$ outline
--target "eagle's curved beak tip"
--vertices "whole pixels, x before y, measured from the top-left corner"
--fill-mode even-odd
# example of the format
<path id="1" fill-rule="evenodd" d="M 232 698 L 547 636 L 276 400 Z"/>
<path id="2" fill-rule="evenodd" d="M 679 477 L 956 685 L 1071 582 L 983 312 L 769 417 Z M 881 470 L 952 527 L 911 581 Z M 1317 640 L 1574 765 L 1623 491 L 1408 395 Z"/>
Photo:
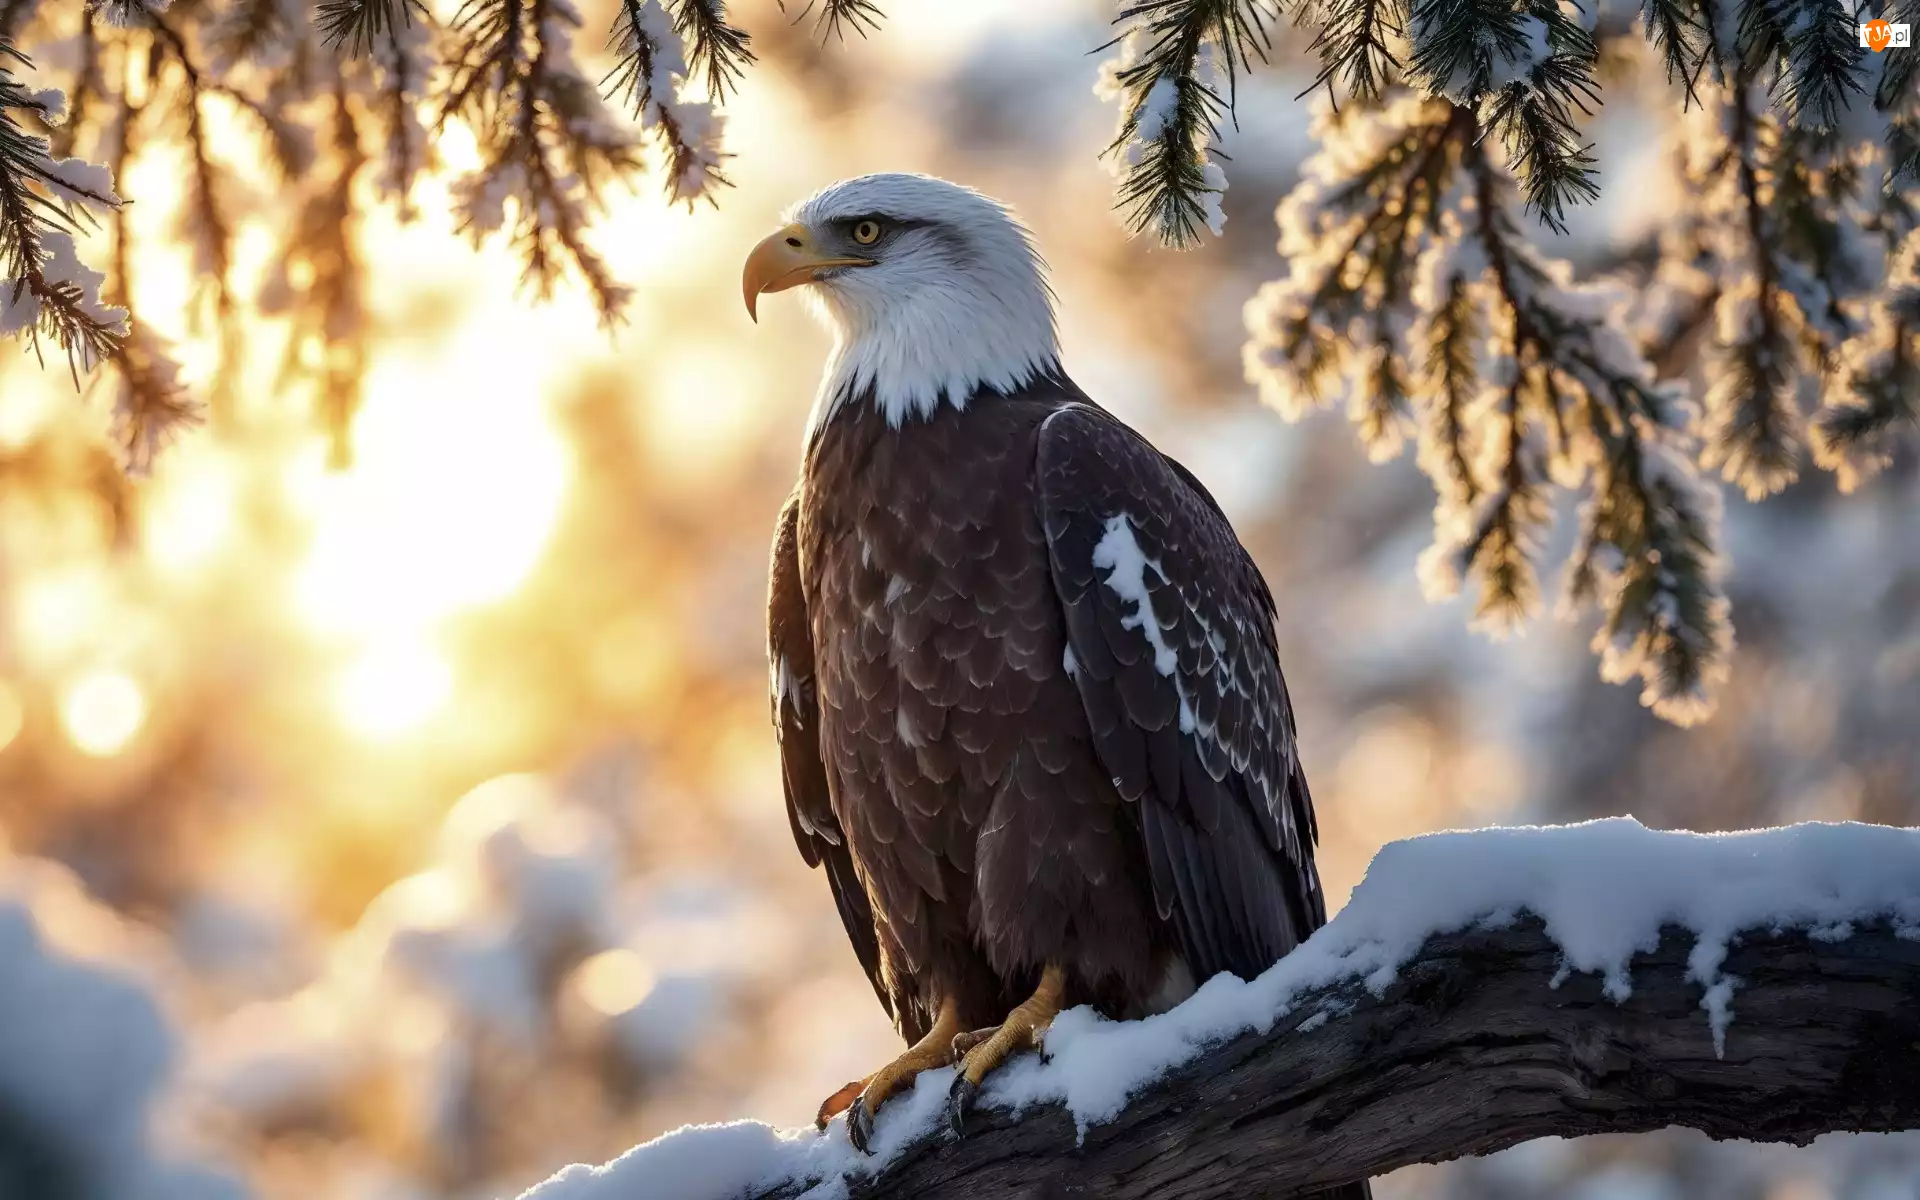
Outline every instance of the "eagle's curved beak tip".
<path id="1" fill-rule="evenodd" d="M 762 294 L 786 290 L 815 280 L 821 272 L 832 268 L 875 265 L 871 259 L 823 254 L 816 246 L 812 231 L 802 224 L 794 223 L 781 228 L 759 242 L 748 255 L 743 270 L 743 298 L 750 318 L 757 324 L 757 297 Z"/>

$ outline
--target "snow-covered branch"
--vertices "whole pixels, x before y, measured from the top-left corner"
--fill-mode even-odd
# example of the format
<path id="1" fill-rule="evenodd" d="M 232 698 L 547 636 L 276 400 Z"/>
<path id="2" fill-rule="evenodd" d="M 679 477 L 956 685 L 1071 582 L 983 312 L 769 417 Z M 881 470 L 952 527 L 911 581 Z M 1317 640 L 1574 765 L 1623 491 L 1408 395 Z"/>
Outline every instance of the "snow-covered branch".
<path id="1" fill-rule="evenodd" d="M 74 237 L 101 215 L 117 209 L 121 202 L 106 169 L 92 163 L 53 156 L 50 140 L 21 124 L 30 119 L 44 126 L 58 126 L 67 116 L 65 95 L 56 90 L 32 90 L 13 73 L 33 66 L 30 59 L 0 39 L 0 336 L 27 336 L 38 347 L 40 337 L 53 341 L 66 353 L 76 373 L 115 353 L 126 331 L 126 312 L 103 302 L 101 291 L 105 278 L 80 261 Z"/>
<path id="2" fill-rule="evenodd" d="M 1820 463 L 1838 471 L 1842 487 L 1851 490 L 1859 480 L 1880 471 L 1891 459 L 1895 438 L 1920 433 L 1920 230 L 1910 233 L 1890 273 L 1885 293 L 1873 306 L 1870 327 L 1843 347 L 1837 388 L 1830 395 L 1815 424 L 1815 453 Z"/>
<path id="3" fill-rule="evenodd" d="M 1150 232 L 1166 245 L 1185 249 L 1197 244 L 1202 226 L 1220 236 L 1225 218 L 1221 202 L 1228 182 L 1214 145 L 1222 115 L 1231 108 L 1233 77 L 1267 52 L 1266 12 L 1258 0 L 1141 0 L 1125 7 L 1118 18 L 1117 55 L 1106 63 L 1095 93 L 1120 105 L 1119 129 L 1106 151 L 1118 181 L 1118 202 L 1134 232 Z"/>
<path id="4" fill-rule="evenodd" d="M 1515 186 L 1478 136 L 1483 123 L 1468 106 L 1402 91 L 1382 112 L 1339 115 L 1326 106 L 1319 121 L 1327 148 L 1305 166 L 1305 181 L 1281 208 L 1282 253 L 1291 260 L 1290 277 L 1265 286 L 1248 308 L 1247 373 L 1269 404 L 1294 419 L 1345 384 L 1352 417 L 1374 458 L 1392 458 L 1415 433 L 1420 467 L 1436 484 L 1435 544 L 1422 565 L 1430 595 L 1451 597 L 1469 580 L 1479 584 L 1478 620 L 1498 634 L 1514 628 L 1539 608 L 1538 561 L 1556 484 L 1588 494 L 1565 591 L 1573 609 L 1596 603 L 1603 617 L 1595 646 L 1609 680 L 1641 679 L 1647 704 L 1683 724 L 1707 715 L 1732 642 L 1718 554 L 1719 499 L 1700 483 L 1687 440 L 1691 412 L 1681 385 L 1663 382 L 1621 327 L 1630 294 L 1615 285 L 1575 282 L 1566 264 L 1546 258 L 1528 241 L 1512 211 Z"/>
<path id="5" fill-rule="evenodd" d="M 721 119 L 712 103 L 687 100 L 681 94 L 694 71 L 705 66 L 711 95 L 718 96 L 743 62 L 744 34 L 727 26 L 719 15 L 692 16 L 689 4 L 677 26 L 658 0 L 623 0 L 612 38 L 620 61 L 608 78 L 636 114 L 643 128 L 653 131 L 667 162 L 667 187 L 673 200 L 691 202 L 728 183 L 719 166 L 725 155 L 720 147 Z M 691 35 L 694 53 L 690 64 L 682 39 L 682 29 Z"/>
<path id="6" fill-rule="evenodd" d="M 1022 1060 L 992 1083 L 964 1140 L 943 1130 L 948 1071 L 933 1072 L 881 1115 L 872 1158 L 852 1151 L 838 1122 L 823 1133 L 784 1134 L 756 1123 L 681 1129 L 600 1168 L 569 1167 L 524 1200 L 771 1200 L 806 1195 L 988 1199 L 1070 1194 L 1185 1200 L 1198 1197 L 1288 1198 L 1404 1165 L 1484 1153 L 1535 1138 L 1688 1126 L 1721 1137 L 1804 1143 L 1826 1131 L 1920 1129 L 1920 891 L 1920 832 L 1862 825 L 1811 825 L 1723 837 L 1651 831 L 1626 818 L 1578 826 L 1439 834 L 1387 846 L 1338 918 L 1254 982 L 1219 976 L 1174 1011 L 1142 1022 L 1109 1023 L 1081 1008 L 1063 1015 L 1046 1037 L 1047 1061 Z"/>

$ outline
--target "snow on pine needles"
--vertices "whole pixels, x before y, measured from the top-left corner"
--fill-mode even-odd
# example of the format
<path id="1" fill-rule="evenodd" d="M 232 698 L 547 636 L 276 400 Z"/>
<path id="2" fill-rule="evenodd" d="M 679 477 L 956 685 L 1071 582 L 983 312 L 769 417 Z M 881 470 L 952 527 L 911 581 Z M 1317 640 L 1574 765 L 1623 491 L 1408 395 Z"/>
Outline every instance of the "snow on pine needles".
<path id="1" fill-rule="evenodd" d="M 1340 114 L 1322 100 L 1315 125 L 1324 145 L 1278 213 L 1289 276 L 1264 286 L 1247 306 L 1246 372 L 1269 404 L 1294 419 L 1345 391 L 1350 415 L 1375 459 L 1392 458 L 1413 438 L 1419 466 L 1436 484 L 1435 543 L 1422 561 L 1423 584 L 1434 599 L 1453 596 L 1469 579 L 1479 585 L 1476 621 L 1498 635 L 1516 629 L 1541 606 L 1538 568 L 1557 487 L 1585 497 L 1564 593 L 1569 609 L 1597 605 L 1602 617 L 1595 644 L 1608 680 L 1641 679 L 1645 702 L 1667 718 L 1686 724 L 1708 715 L 1733 642 L 1719 551 L 1719 498 L 1700 483 L 1689 440 L 1694 414 L 1680 385 L 1658 380 L 1656 368 L 1621 324 L 1632 294 L 1615 282 L 1576 282 L 1568 265 L 1540 254 L 1509 209 L 1512 183 L 1486 151 L 1468 111 L 1449 101 L 1403 93 L 1378 112 Z"/>
<path id="2" fill-rule="evenodd" d="M 989 1082 L 982 1102 L 1017 1110 L 1043 1104 L 1062 1104 L 1084 1131 L 1119 1115 L 1130 1098 L 1212 1046 L 1248 1032 L 1267 1032 L 1320 990 L 1357 980 L 1378 996 L 1432 937 L 1537 916 L 1562 955 L 1562 970 L 1540 987 L 1556 987 L 1571 972 L 1598 974 L 1615 1003 L 1633 994 L 1632 958 L 1657 947 L 1663 930 L 1676 927 L 1694 934 L 1687 977 L 1701 989 L 1702 1028 L 1720 1052 L 1737 1033 L 1739 981 L 1722 970 L 1732 939 L 1745 931 L 1803 930 L 1826 941 L 1845 940 L 1864 922 L 1888 922 L 1901 937 L 1920 938 L 1920 831 L 1855 824 L 1811 824 L 1719 836 L 1650 830 L 1629 817 L 1568 826 L 1509 828 L 1432 834 L 1386 845 L 1335 920 L 1253 982 L 1219 975 L 1168 1013 L 1134 1022 L 1110 1022 L 1082 1006 L 1061 1015 L 1045 1037 L 1046 1060 L 1020 1058 Z M 721 1200 L 784 1185 L 814 1200 L 839 1200 L 853 1183 L 878 1171 L 942 1120 L 951 1071 L 929 1072 L 881 1113 L 873 1156 L 854 1152 L 838 1119 L 825 1131 L 782 1132 L 755 1121 L 686 1128 L 664 1135 L 601 1167 L 571 1166 L 524 1195 L 525 1200 Z M 1303 1032 L 1342 1018 L 1336 1007 L 1307 1014 Z"/>

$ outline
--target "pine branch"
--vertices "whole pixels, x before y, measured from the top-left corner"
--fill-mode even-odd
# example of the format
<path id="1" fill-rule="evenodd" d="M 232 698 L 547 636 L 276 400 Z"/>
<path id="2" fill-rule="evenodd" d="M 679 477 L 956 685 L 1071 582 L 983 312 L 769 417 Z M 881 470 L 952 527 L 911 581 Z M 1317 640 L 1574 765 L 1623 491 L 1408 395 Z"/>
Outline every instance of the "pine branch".
<path id="1" fill-rule="evenodd" d="M 1105 152 L 1119 178 L 1117 201 L 1134 233 L 1150 232 L 1169 247 L 1184 249 L 1197 245 L 1202 226 L 1219 236 L 1225 219 L 1221 201 L 1228 182 L 1214 146 L 1221 117 L 1231 112 L 1236 74 L 1267 57 L 1266 10 L 1250 0 L 1143 0 L 1124 9 L 1117 18 L 1119 56 L 1106 65 L 1098 92 L 1121 105 L 1119 130 Z"/>
<path id="2" fill-rule="evenodd" d="M 1529 208 L 1555 232 L 1565 232 L 1565 206 L 1594 200 L 1599 193 L 1594 160 L 1578 129 L 1578 117 L 1590 116 L 1600 100 L 1593 75 L 1599 52 L 1590 34 L 1550 0 L 1515 7 L 1507 0 L 1415 0 L 1411 15 L 1413 49 L 1411 71 L 1431 92 L 1478 109 L 1480 124 L 1507 147 L 1509 168 L 1523 184 Z"/>
<path id="3" fill-rule="evenodd" d="M 1389 47 L 1405 35 L 1408 16 L 1404 0 L 1333 0 L 1319 5 L 1320 27 L 1308 49 L 1319 58 L 1320 69 L 1312 85 L 1302 91 L 1297 99 L 1324 87 L 1331 98 L 1337 78 L 1351 97 L 1369 102 L 1377 101 L 1388 86 L 1397 79 L 1403 65 Z M 1310 10 L 1302 4 L 1302 16 Z"/>
<path id="4" fill-rule="evenodd" d="M 1569 602 L 1598 602 L 1604 620 L 1596 645 L 1606 679 L 1641 678 L 1644 701 L 1667 719 L 1689 723 L 1708 712 L 1732 642 L 1716 549 L 1719 510 L 1692 468 L 1683 439 L 1690 417 L 1677 386 L 1656 384 L 1652 366 L 1620 327 L 1628 293 L 1614 285 L 1575 284 L 1565 264 L 1543 259 L 1525 240 L 1510 210 L 1513 185 L 1489 155 L 1471 108 L 1409 94 L 1377 113 L 1338 119 L 1327 102 L 1316 128 L 1324 145 L 1280 210 L 1281 251 L 1291 262 L 1290 278 L 1264 287 L 1248 309 L 1247 371 L 1267 401 L 1294 419 L 1345 383 L 1351 386 L 1349 412 L 1376 458 L 1397 449 L 1401 402 L 1419 433 L 1418 465 L 1436 486 L 1435 542 L 1422 558 L 1422 583 L 1435 599 L 1456 594 L 1469 579 L 1477 584 L 1476 623 L 1498 634 L 1511 630 L 1539 608 L 1538 562 L 1551 514 L 1551 485 L 1589 490 L 1580 546 L 1569 567 Z"/>
<path id="5" fill-rule="evenodd" d="M 1687 725 L 1711 713 L 1714 687 L 1723 676 L 1732 638 L 1717 549 L 1719 510 L 1716 495 L 1701 483 L 1678 438 L 1688 416 L 1676 388 L 1654 386 L 1652 369 L 1612 323 L 1621 298 L 1602 288 L 1576 288 L 1534 258 L 1505 219 L 1489 163 L 1469 158 L 1477 181 L 1476 213 L 1496 289 L 1511 311 L 1515 356 L 1534 371 L 1518 377 L 1534 386 L 1528 407 L 1557 430 L 1556 472 L 1571 484 L 1591 473 L 1591 498 L 1583 512 L 1581 538 L 1569 571 L 1568 606 L 1597 600 L 1604 616 L 1596 644 L 1604 679 L 1619 683 L 1638 675 L 1644 683 L 1642 701 L 1668 720 Z M 1505 582 L 1483 570 L 1483 595 Z M 1517 444 L 1505 450 L 1509 464 L 1518 459 Z"/>
<path id="6" fill-rule="evenodd" d="M 1916 77 L 1920 77 L 1920 62 L 1914 54 L 1883 55 L 1882 73 L 1874 94 L 1874 107 L 1881 112 L 1894 113 L 1904 108 L 1909 113 L 1920 107 L 1920 87 L 1916 86 Z M 1920 23 L 1920 0 L 1889 0 L 1882 8 L 1883 17 L 1893 23 L 1911 24 Z"/>
<path id="7" fill-rule="evenodd" d="M 1471 435 L 1466 421 L 1481 377 L 1477 351 L 1483 336 L 1480 306 L 1460 263 L 1434 259 L 1421 285 L 1431 306 L 1426 321 L 1415 327 L 1412 343 L 1427 347 L 1419 383 L 1430 398 L 1420 432 L 1418 466 L 1435 483 L 1441 511 L 1465 513 L 1479 500 L 1481 490 L 1470 459 Z"/>
<path id="8" fill-rule="evenodd" d="M 217 88 L 209 88 L 181 32 L 157 12 L 149 12 L 146 19 L 154 33 L 155 69 L 169 56 L 178 68 L 185 92 L 178 113 L 182 117 L 190 171 L 183 221 L 202 264 L 201 276 L 210 281 L 217 326 L 230 334 L 237 319 L 237 306 L 231 283 L 233 228 L 221 193 L 223 185 L 213 160 L 202 109 L 205 94 Z"/>
<path id="9" fill-rule="evenodd" d="M 524 283 L 544 296 L 568 270 L 586 282 L 605 322 L 618 320 L 631 293 L 616 281 L 585 235 L 592 216 L 601 209 L 603 187 L 631 176 L 640 166 L 633 135 L 612 123 L 592 85 L 581 75 L 570 54 L 571 37 L 580 20 L 566 0 L 466 0 L 453 27 L 462 44 L 442 102 L 440 124 L 460 115 L 474 129 L 481 145 L 482 166 L 453 184 L 460 227 L 478 239 L 505 225 L 525 264 Z"/>
<path id="10" fill-rule="evenodd" d="M 818 27 L 822 30 L 823 39 L 838 39 L 844 41 L 847 28 L 863 38 L 880 27 L 884 14 L 873 0 L 809 0 L 794 18 L 795 23 L 802 21 L 819 5 Z M 778 0 L 784 12 L 786 0 Z"/>
<path id="11" fill-rule="evenodd" d="M 87 0 L 87 11 L 109 25 L 121 28 L 145 28 L 150 18 L 168 11 L 171 0 Z"/>
<path id="12" fill-rule="evenodd" d="M 117 380 L 113 393 L 111 438 L 119 452 L 122 468 L 132 476 L 146 475 L 165 446 L 184 429 L 201 421 L 201 410 L 179 378 L 179 369 L 165 345 L 149 330 L 136 322 L 110 357 Z"/>
<path id="13" fill-rule="evenodd" d="M 622 94 L 643 128 L 652 130 L 667 159 L 667 182 L 670 199 L 689 203 L 729 183 L 719 166 L 725 157 L 719 146 L 720 118 L 711 105 L 683 100 L 678 93 L 690 71 L 679 33 L 658 0 L 624 0 L 611 37 L 620 59 L 601 84 L 612 83 L 614 92 Z"/>
<path id="14" fill-rule="evenodd" d="M 1874 93 L 1874 108 L 1888 118 L 1883 151 L 1886 169 L 1885 190 L 1890 199 L 1903 189 L 1920 188 L 1920 55 L 1906 53 L 1881 55 L 1881 76 Z M 1893 22 L 1920 26 L 1920 0 L 1891 0 L 1883 8 L 1884 17 Z"/>
<path id="15" fill-rule="evenodd" d="M 102 72 L 100 39 L 92 15 L 83 9 L 76 38 L 80 53 L 80 63 L 66 89 L 67 105 L 66 119 L 52 129 L 51 146 L 56 157 L 74 156 L 79 133 L 86 126 L 95 101 L 104 97 L 107 89 Z"/>
<path id="16" fill-rule="evenodd" d="M 1484 432 L 1486 451 L 1480 474 L 1492 476 L 1491 484 L 1478 501 L 1470 522 L 1437 531 L 1440 537 L 1422 559 L 1422 579 L 1431 596 L 1456 592 L 1462 579 L 1476 576 L 1481 585 L 1473 619 L 1476 626 L 1501 637 L 1519 628 L 1537 609 L 1539 592 L 1535 562 L 1550 515 L 1541 472 L 1527 443 L 1529 416 L 1523 394 L 1537 365 L 1509 362 L 1509 383 L 1488 393 L 1478 406 L 1477 423 Z"/>
<path id="17" fill-rule="evenodd" d="M 1565 212 L 1568 203 L 1589 203 L 1600 196 L 1595 160 L 1582 140 L 1571 109 L 1583 95 L 1597 103 L 1588 62 L 1557 56 L 1536 65 L 1530 82 L 1513 84 L 1493 94 L 1482 108 L 1483 125 L 1511 149 L 1509 165 L 1523 186 L 1529 208 L 1554 232 L 1566 233 Z M 1591 110 L 1580 105 L 1582 115 L 1591 116 Z"/>
<path id="18" fill-rule="evenodd" d="M 1864 199 L 1864 182 L 1850 146 L 1830 134 L 1787 128 L 1781 130 L 1770 158 L 1768 220 L 1777 237 L 1766 251 L 1774 258 L 1782 286 L 1792 293 L 1807 330 L 1810 357 L 1822 366 L 1831 359 L 1841 342 L 1857 334 L 1863 326 L 1858 304 L 1880 286 L 1885 267 L 1886 243 L 1860 227 L 1857 202 Z"/>
<path id="19" fill-rule="evenodd" d="M 1756 100 L 1756 90 L 1743 67 L 1727 92 L 1728 135 L 1720 160 L 1709 175 L 1734 192 L 1725 207 L 1740 214 L 1747 259 L 1723 264 L 1729 277 L 1717 304 L 1712 380 L 1705 397 L 1703 460 L 1756 499 L 1778 492 L 1796 478 L 1802 428 L 1795 387 L 1800 367 L 1797 345 L 1802 318 L 1791 294 L 1782 287 L 1776 252 L 1780 239 L 1763 190 L 1772 183 L 1766 155 L 1780 145 L 1779 130 Z"/>
<path id="20" fill-rule="evenodd" d="M 225 78 L 238 64 L 249 63 L 270 69 L 284 66 L 289 47 L 307 35 L 308 13 L 305 5 L 287 0 L 229 0 L 226 5 L 205 18 L 203 41 L 209 52 L 210 72 L 215 79 Z"/>
<path id="21" fill-rule="evenodd" d="M 8 42 L 0 40 L 0 334 L 24 335 L 38 356 L 44 337 L 64 350 L 77 386 L 80 372 L 117 353 L 127 334 L 126 311 L 101 301 L 103 276 L 82 264 L 74 237 L 94 224 L 96 213 L 116 211 L 121 205 L 105 169 L 72 159 L 52 157 L 49 140 L 23 130 L 15 114 L 28 113 L 44 121 L 54 120 L 59 94 L 29 91 L 14 75 L 14 69 L 32 69 L 32 62 Z"/>
<path id="22" fill-rule="evenodd" d="M 757 60 L 749 46 L 751 38 L 747 32 L 727 22 L 724 0 L 677 0 L 674 16 L 675 28 L 686 44 L 690 74 L 705 73 L 710 101 L 723 102 L 729 89 L 737 86 L 746 68 Z"/>
<path id="23" fill-rule="evenodd" d="M 276 262 L 260 296 L 261 313 L 287 318 L 290 330 L 279 374 L 279 386 L 292 389 L 304 377 L 313 377 L 321 426 L 329 443 L 329 465 L 337 469 L 351 465 L 350 427 L 359 408 L 367 363 L 365 310 L 361 299 L 367 279 L 357 240 L 361 222 L 354 194 L 356 183 L 368 164 L 345 79 L 336 79 L 329 125 L 334 173 L 308 190 L 295 219 L 286 256 Z M 300 288 L 293 285 L 295 271 L 303 278 Z"/>
<path id="24" fill-rule="evenodd" d="M 1715 45 L 1708 29 L 1691 0 L 1643 0 L 1641 14 L 1646 36 L 1662 59 L 1669 85 L 1677 82 L 1682 86 L 1686 105 L 1698 103 L 1696 85 L 1705 67 L 1715 59 Z"/>
<path id="25" fill-rule="evenodd" d="M 1641 701 L 1676 724 L 1689 725 L 1712 715 L 1715 688 L 1724 680 L 1731 637 L 1728 602 L 1721 588 L 1717 544 L 1721 512 L 1718 493 L 1702 485 L 1692 464 L 1641 420 L 1596 424 L 1606 451 L 1596 466 L 1592 495 L 1581 515 L 1581 540 L 1568 578 L 1569 604 L 1597 603 L 1604 615 L 1593 644 L 1602 659 L 1602 677 L 1622 684 L 1637 676 L 1645 682 Z"/>
<path id="26" fill-rule="evenodd" d="M 383 194 L 393 197 L 403 222 L 415 215 L 411 199 L 414 183 L 433 163 L 430 141 L 420 115 L 435 64 L 429 48 L 429 21 L 423 9 L 418 20 L 396 25 L 390 22 L 370 41 L 370 57 L 379 127 L 378 141 L 385 151 L 375 182 Z"/>
<path id="27" fill-rule="evenodd" d="M 20 39 L 34 15 L 39 0 L 0 0 L 0 40 L 19 44 Z"/>
<path id="28" fill-rule="evenodd" d="M 1815 422 L 1814 450 L 1818 463 L 1837 472 L 1842 490 L 1850 491 L 1890 463 L 1898 439 L 1920 435 L 1920 231 L 1909 234 L 1889 274 L 1887 289 L 1874 305 L 1869 327 L 1842 347 L 1834 388 Z"/>
<path id="29" fill-rule="evenodd" d="M 401 30 L 411 27 L 416 19 L 425 20 L 428 14 L 423 0 L 322 0 L 315 11 L 315 22 L 326 44 L 356 56 L 365 54 L 382 41 L 390 41 Z"/>
<path id="30" fill-rule="evenodd" d="M 1920 187 L 1920 110 L 1910 114 L 1897 115 L 1889 121 L 1885 147 L 1887 170 L 1885 188 L 1887 196 L 1892 197 L 1902 189 Z M 1920 108 L 1909 100 L 1909 107 Z"/>
<path id="31" fill-rule="evenodd" d="M 1864 80 L 1866 50 L 1858 44 L 1856 13 L 1842 0 L 1747 0 L 1740 8 L 1738 35 L 1742 61 L 1754 70 L 1774 68 L 1773 95 L 1793 125 L 1810 130 L 1834 129 L 1855 100 L 1864 98 L 1867 90 Z"/>
<path id="32" fill-rule="evenodd" d="M 1354 377 L 1363 343 L 1350 335 L 1367 316 L 1404 305 L 1413 289 L 1413 269 L 1420 243 L 1456 173 L 1463 145 L 1474 134 L 1471 112 L 1448 103 L 1402 93 L 1380 113 L 1359 115 L 1342 124 L 1330 105 L 1314 127 L 1327 149 L 1304 165 L 1304 181 L 1280 207 L 1281 252 L 1292 265 L 1288 279 L 1264 285 L 1245 309 L 1250 338 L 1244 353 L 1246 377 L 1258 385 L 1263 401 L 1293 420 L 1325 402 L 1337 387 Z"/>

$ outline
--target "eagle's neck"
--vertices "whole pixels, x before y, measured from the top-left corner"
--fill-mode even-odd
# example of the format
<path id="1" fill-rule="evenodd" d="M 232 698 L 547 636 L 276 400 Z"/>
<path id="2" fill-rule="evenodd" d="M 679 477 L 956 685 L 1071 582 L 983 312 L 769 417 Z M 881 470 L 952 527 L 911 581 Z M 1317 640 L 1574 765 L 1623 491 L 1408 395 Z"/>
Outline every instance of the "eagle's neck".
<path id="1" fill-rule="evenodd" d="M 1035 278 L 993 287 L 926 288 L 899 302 L 870 306 L 845 296 L 822 295 L 823 314 L 835 337 L 809 422 L 809 439 L 844 405 L 869 398 L 890 427 L 897 429 L 908 421 L 929 418 L 945 404 L 963 410 L 978 393 L 1012 393 L 1042 376 L 1057 373 L 1060 357 L 1050 300 L 1044 284 Z"/>

